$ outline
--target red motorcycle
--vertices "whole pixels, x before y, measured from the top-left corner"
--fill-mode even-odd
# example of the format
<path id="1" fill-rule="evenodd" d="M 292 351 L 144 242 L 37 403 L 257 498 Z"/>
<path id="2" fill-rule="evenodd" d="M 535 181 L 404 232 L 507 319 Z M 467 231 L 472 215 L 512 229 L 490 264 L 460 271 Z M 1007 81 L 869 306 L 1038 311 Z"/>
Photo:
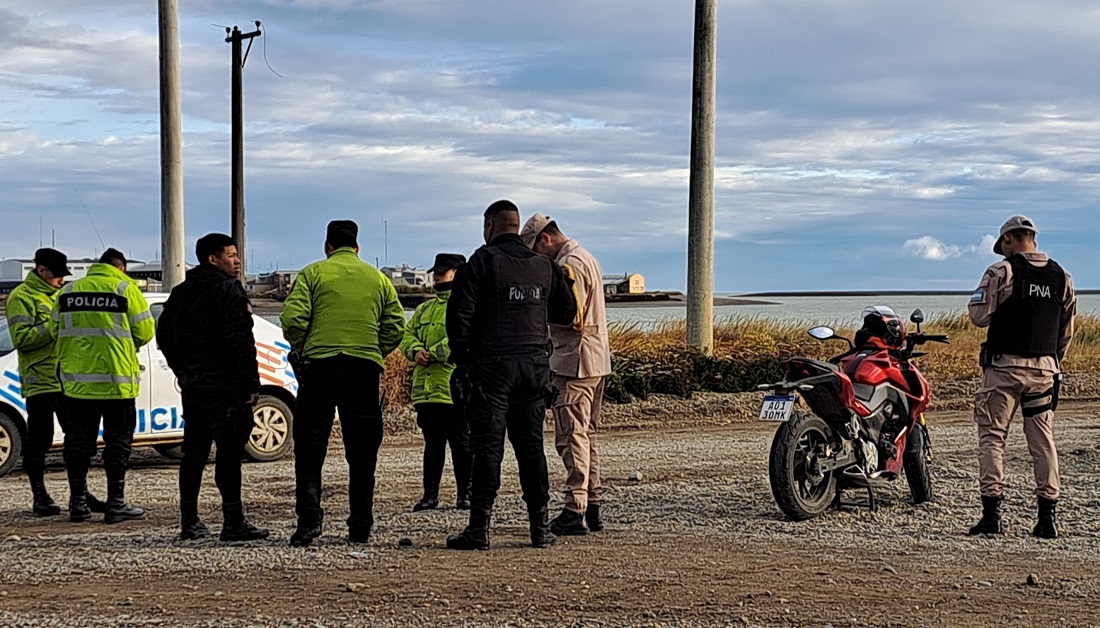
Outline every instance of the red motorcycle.
<path id="1" fill-rule="evenodd" d="M 874 491 L 899 477 L 903 469 L 915 504 L 932 498 L 931 444 L 923 414 L 931 400 L 930 386 L 912 361 L 925 354 L 914 349 L 929 342 L 949 343 L 948 336 L 921 333 L 923 314 L 918 308 L 909 319 L 916 324 L 916 333 L 906 333 L 906 326 L 889 307 L 878 306 L 865 309 L 863 327 L 856 333 L 855 342 L 839 336 L 829 327 L 814 327 L 808 334 L 820 340 L 842 339 L 849 343 L 849 350 L 825 362 L 800 356 L 782 362 L 783 381 L 757 387 L 767 392 L 758 419 L 782 422 L 772 441 L 769 463 L 769 477 L 773 495 L 781 510 L 792 520 L 805 520 L 821 514 L 831 506 L 840 507 L 842 490 L 855 487 L 867 490 L 867 507 L 876 508 Z M 797 396 L 801 396 L 810 412 L 795 411 Z"/>

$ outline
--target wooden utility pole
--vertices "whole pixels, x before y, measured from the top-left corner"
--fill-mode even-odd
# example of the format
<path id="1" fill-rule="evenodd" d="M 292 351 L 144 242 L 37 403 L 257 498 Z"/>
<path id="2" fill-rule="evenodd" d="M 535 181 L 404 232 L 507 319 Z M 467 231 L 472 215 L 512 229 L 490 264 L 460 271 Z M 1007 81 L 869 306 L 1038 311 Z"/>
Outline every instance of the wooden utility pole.
<path id="1" fill-rule="evenodd" d="M 243 34 L 236 26 L 226 29 L 228 36 L 225 41 L 232 44 L 231 95 L 231 236 L 236 243 L 241 265 L 239 279 L 243 286 L 246 282 L 245 229 L 244 158 L 243 99 L 243 67 L 254 38 L 261 35 L 260 29 Z M 248 40 L 248 50 L 242 51 L 242 43 Z"/>
<path id="2" fill-rule="evenodd" d="M 182 122 L 178 14 L 177 0 L 159 0 L 158 7 L 159 31 L 161 181 L 161 257 L 162 289 L 166 292 L 183 282 L 185 274 L 184 213 L 182 153 Z"/>
<path id="3" fill-rule="evenodd" d="M 713 352 L 713 323 L 714 213 L 713 204 L 715 137 L 716 46 L 716 0 L 696 0 L 692 108 L 692 128 L 690 156 L 687 305 L 687 344 L 706 354 Z"/>

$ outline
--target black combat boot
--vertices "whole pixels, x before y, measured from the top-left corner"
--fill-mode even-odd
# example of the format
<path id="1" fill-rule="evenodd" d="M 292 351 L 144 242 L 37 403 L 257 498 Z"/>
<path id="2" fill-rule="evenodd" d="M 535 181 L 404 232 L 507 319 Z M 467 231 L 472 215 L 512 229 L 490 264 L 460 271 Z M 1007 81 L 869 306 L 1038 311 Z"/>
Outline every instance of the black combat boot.
<path id="1" fill-rule="evenodd" d="M 470 510 L 471 507 L 470 496 L 468 492 L 466 493 L 459 493 L 456 499 L 455 508 L 458 510 Z"/>
<path id="2" fill-rule="evenodd" d="M 439 503 L 438 498 L 439 482 L 434 482 L 430 483 L 425 481 L 423 497 L 413 507 L 413 512 L 418 512 L 437 508 Z"/>
<path id="3" fill-rule="evenodd" d="M 557 536 L 580 536 L 587 535 L 589 531 L 585 524 L 585 516 L 580 513 L 567 508 L 563 508 L 562 512 L 549 523 L 549 528 L 552 533 Z M 532 528 L 532 534 L 534 535 L 534 528 Z"/>
<path id="4" fill-rule="evenodd" d="M 180 524 L 180 531 L 179 540 L 184 541 L 194 540 L 209 537 L 209 528 L 200 520 L 197 509 L 197 502 L 191 501 L 181 501 L 180 508 L 181 515 Z"/>
<path id="5" fill-rule="evenodd" d="M 104 521 L 108 525 L 133 520 L 140 520 L 145 518 L 146 514 L 143 509 L 128 504 L 125 500 L 125 480 L 108 480 L 108 497 Z"/>
<path id="6" fill-rule="evenodd" d="M 92 515 L 87 499 L 86 483 L 86 479 L 82 478 L 76 479 L 70 477 L 69 482 L 70 489 L 69 512 L 70 522 L 85 522 L 91 519 Z"/>
<path id="7" fill-rule="evenodd" d="M 1034 536 L 1045 539 L 1054 539 L 1058 537 L 1056 525 L 1057 513 L 1057 501 L 1039 497 L 1038 500 L 1038 522 L 1032 532 Z"/>
<path id="8" fill-rule="evenodd" d="M 545 504 L 541 506 L 528 509 L 529 525 L 532 546 L 536 548 L 546 548 L 551 547 L 557 539 L 551 531 L 549 520 L 548 508 Z M 575 513 L 578 518 L 582 516 L 578 513 Z M 583 520 L 581 524 L 583 527 Z"/>
<path id="9" fill-rule="evenodd" d="M 601 504 L 597 503 L 589 503 L 587 506 L 585 516 L 585 520 L 589 531 L 594 532 L 599 532 L 605 528 L 601 515 Z"/>
<path id="10" fill-rule="evenodd" d="M 968 534 L 972 536 L 985 534 L 996 535 L 1002 534 L 1002 529 L 1000 508 L 1003 500 L 1003 496 L 987 496 L 983 495 L 981 498 L 983 507 L 983 512 L 982 517 L 978 523 L 970 529 Z"/>
<path id="11" fill-rule="evenodd" d="M 300 521 L 290 539 L 289 544 L 294 547 L 308 547 L 311 543 L 322 535 L 322 522 L 318 521 L 315 523 L 304 523 Z"/>
<path id="12" fill-rule="evenodd" d="M 223 525 L 220 535 L 220 540 L 224 542 L 264 540 L 268 538 L 270 533 L 268 529 L 251 524 L 245 516 L 242 502 L 223 503 Z"/>
<path id="13" fill-rule="evenodd" d="M 106 512 L 106 503 L 96 497 L 89 491 L 85 490 L 85 499 L 91 512 L 102 514 Z"/>
<path id="14" fill-rule="evenodd" d="M 446 544 L 448 548 L 458 550 L 479 550 L 484 551 L 489 549 L 490 545 L 488 530 L 490 521 L 490 511 L 473 508 L 470 512 L 469 524 L 463 532 L 447 537 Z"/>
<path id="15" fill-rule="evenodd" d="M 45 485 L 43 475 L 41 471 L 35 472 L 28 471 L 27 475 L 31 486 L 33 499 L 33 511 L 36 515 L 44 517 L 55 516 L 60 514 L 61 510 L 60 506 L 55 502 L 49 494 Z"/>

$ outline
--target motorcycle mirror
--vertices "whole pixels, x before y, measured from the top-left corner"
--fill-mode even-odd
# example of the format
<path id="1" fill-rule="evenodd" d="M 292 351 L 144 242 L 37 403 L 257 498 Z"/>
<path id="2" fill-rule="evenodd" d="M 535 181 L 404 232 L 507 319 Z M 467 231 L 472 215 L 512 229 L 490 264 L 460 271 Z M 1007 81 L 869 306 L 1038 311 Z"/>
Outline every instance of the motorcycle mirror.
<path id="1" fill-rule="evenodd" d="M 832 328 L 825 326 L 820 326 L 818 327 L 814 327 L 807 331 L 809 335 L 819 340 L 828 340 L 837 336 Z"/>
<path id="2" fill-rule="evenodd" d="M 925 321 L 925 317 L 921 309 L 918 308 L 911 313 L 910 321 L 919 325 Z"/>

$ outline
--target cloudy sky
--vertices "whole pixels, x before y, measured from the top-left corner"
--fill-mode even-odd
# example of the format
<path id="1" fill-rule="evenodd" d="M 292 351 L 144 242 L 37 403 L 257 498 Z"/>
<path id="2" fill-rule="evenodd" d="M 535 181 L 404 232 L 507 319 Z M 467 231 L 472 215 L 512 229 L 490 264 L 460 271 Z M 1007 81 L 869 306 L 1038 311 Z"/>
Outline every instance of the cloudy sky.
<path id="1" fill-rule="evenodd" d="M 688 0 L 562 0 L 541 3 L 492 0 L 180 0 L 188 242 L 208 231 L 229 229 L 229 46 L 219 25 L 265 24 L 245 68 L 249 270 L 296 267 L 320 257 L 325 222 L 336 217 L 358 220 L 365 260 L 426 266 L 439 250 L 469 252 L 481 243 L 480 212 L 496 198 L 512 198 L 525 214 L 544 211 L 600 258 L 606 272 L 643 272 L 651 289 L 684 289 L 694 4 Z M 805 289 L 969 289 L 992 260 L 991 236 L 1011 213 L 1028 213 L 1041 227 L 1040 244 L 1074 273 L 1079 288 L 1100 288 L 1094 239 L 1100 231 L 1100 5 L 1093 1 L 719 0 L 716 214 L 716 290 L 730 292 Z M 103 242 L 146 260 L 159 254 L 158 42 L 155 0 L 0 0 L 0 257 L 28 257 L 43 238 L 76 257 L 93 255 Z"/>

